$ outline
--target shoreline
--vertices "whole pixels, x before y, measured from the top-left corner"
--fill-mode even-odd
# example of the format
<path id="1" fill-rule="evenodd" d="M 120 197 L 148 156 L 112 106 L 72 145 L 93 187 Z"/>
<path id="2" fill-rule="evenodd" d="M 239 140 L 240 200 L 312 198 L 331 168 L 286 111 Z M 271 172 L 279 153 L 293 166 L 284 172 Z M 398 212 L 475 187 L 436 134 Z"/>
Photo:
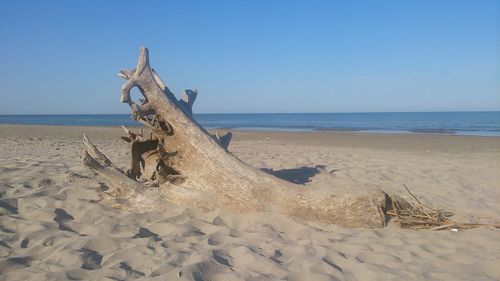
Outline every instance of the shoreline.
<path id="1" fill-rule="evenodd" d="M 356 132 L 308 131 L 255 131 L 222 129 L 220 130 L 207 130 L 212 133 L 216 131 L 224 133 L 230 130 L 233 134 L 233 139 L 230 145 L 230 152 L 233 144 L 244 142 L 252 142 L 284 146 L 298 146 L 359 149 L 378 151 L 403 151 L 426 154 L 432 152 L 455 153 L 465 154 L 472 153 L 500 153 L 500 140 L 494 137 L 429 134 L 395 134 L 373 133 L 368 134 Z M 8 125 L 0 124 L 0 137 L 55 139 L 80 142 L 84 133 L 93 139 L 103 141 L 119 141 L 123 133 L 122 127 L 86 126 L 57 126 L 35 125 Z"/>
<path id="2" fill-rule="evenodd" d="M 476 131 L 466 131 L 469 133 L 457 132 L 436 132 L 432 129 L 419 131 L 407 130 L 347 130 L 325 129 L 307 129 L 271 128 L 266 128 L 258 127 L 254 128 L 234 127 L 205 127 L 201 126 L 208 131 L 224 131 L 239 132 L 262 133 L 310 133 L 345 134 L 376 135 L 405 135 L 428 136 L 439 136 L 464 137 L 500 138 L 500 134 L 496 135 L 485 132 L 487 134 L 475 134 Z M 80 128 L 121 129 L 121 125 L 67 125 L 27 124 L 20 124 L 0 123 L 0 129 L 9 127 L 14 128 L 18 126 L 21 127 L 32 127 L 34 128 L 41 127 Z M 137 125 L 124 124 L 124 126 L 138 129 L 147 127 L 139 124 Z"/>
<path id="3" fill-rule="evenodd" d="M 389 112 L 367 113 L 261 113 L 250 114 L 244 113 L 206 114 L 193 114 L 194 119 L 202 126 L 209 129 L 235 129 L 239 131 L 323 131 L 396 134 L 427 134 L 466 135 L 500 137 L 500 111 L 478 111 L 468 112 L 458 111 L 456 112 Z M 100 126 L 106 127 L 123 125 L 140 128 L 141 124 L 131 120 L 130 114 L 48 114 L 44 115 L 0 115 L 0 124 L 23 125 Z"/>

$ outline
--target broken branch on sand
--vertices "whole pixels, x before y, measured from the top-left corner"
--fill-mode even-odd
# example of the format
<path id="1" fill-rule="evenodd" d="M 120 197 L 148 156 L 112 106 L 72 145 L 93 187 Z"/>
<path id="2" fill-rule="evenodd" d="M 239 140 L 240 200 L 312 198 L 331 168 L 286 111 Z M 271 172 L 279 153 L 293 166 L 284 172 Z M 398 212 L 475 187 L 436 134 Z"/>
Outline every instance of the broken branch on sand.
<path id="1" fill-rule="evenodd" d="M 410 203 L 403 199 L 397 196 L 393 196 L 392 201 L 392 208 L 386 212 L 387 214 L 395 218 L 401 227 L 405 228 L 416 229 L 444 230 L 447 229 L 466 229 L 482 227 L 491 227 L 500 228 L 500 224 L 483 224 L 463 223 L 455 222 L 449 218 L 454 214 L 441 209 L 434 209 L 424 206 L 410 190 L 406 185 L 403 185 L 407 192 L 415 199 L 416 203 Z"/>

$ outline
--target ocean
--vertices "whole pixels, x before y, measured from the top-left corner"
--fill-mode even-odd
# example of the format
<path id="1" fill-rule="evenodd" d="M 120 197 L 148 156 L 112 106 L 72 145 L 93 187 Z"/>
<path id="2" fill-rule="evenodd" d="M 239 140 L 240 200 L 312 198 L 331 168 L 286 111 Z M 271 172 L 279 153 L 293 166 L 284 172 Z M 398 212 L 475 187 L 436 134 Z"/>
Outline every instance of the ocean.
<path id="1" fill-rule="evenodd" d="M 394 113 L 288 113 L 272 114 L 268 113 L 258 114 L 195 114 L 194 118 L 204 127 L 208 129 L 219 128 L 225 128 L 243 130 L 273 130 L 296 131 L 350 131 L 372 133 L 411 133 L 446 134 L 487 136 L 500 137 L 500 111 L 492 112 L 416 112 Z M 130 114 L 119 114 L 117 115 L 0 115 L 0 124 L 60 125 L 79 126 L 117 126 L 121 125 L 134 126 L 140 125 L 130 119 Z"/>

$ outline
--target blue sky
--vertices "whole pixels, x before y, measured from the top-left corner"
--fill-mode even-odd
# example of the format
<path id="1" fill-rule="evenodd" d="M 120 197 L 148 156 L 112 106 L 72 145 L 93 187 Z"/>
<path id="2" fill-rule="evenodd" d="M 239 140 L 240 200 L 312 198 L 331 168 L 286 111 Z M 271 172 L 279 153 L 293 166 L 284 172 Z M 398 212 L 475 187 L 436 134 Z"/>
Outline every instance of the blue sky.
<path id="1" fill-rule="evenodd" d="M 175 94 L 186 88 L 198 88 L 200 94 L 194 108 L 197 113 L 252 112 L 356 112 L 500 110 L 500 1 L 473 0 L 469 1 L 277 1 L 27 1 L 0 0 L 0 114 L 101 113 L 129 113 L 128 106 L 119 103 L 119 90 L 123 82 L 116 74 L 121 68 L 134 68 L 139 47 L 143 45 L 150 49 L 151 64 Z"/>

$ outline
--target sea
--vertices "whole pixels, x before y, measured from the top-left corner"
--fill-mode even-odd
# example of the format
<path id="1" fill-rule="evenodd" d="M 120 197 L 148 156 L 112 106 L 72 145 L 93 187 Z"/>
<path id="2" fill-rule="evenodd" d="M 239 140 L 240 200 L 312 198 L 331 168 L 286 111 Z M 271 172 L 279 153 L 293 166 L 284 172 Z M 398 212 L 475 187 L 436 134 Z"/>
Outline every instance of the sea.
<path id="1" fill-rule="evenodd" d="M 347 131 L 367 133 L 431 134 L 470 135 L 500 137 L 500 111 L 490 111 L 488 112 L 401 112 L 379 113 L 261 113 L 249 114 L 245 113 L 219 114 L 194 114 L 195 120 L 207 129 L 223 128 L 241 130 L 303 131 Z M 139 124 L 130 119 L 130 114 L 123 114 L 107 115 L 93 114 L 91 115 L 0 115 L 0 124 L 58 125 L 71 126 L 139 126 Z"/>

